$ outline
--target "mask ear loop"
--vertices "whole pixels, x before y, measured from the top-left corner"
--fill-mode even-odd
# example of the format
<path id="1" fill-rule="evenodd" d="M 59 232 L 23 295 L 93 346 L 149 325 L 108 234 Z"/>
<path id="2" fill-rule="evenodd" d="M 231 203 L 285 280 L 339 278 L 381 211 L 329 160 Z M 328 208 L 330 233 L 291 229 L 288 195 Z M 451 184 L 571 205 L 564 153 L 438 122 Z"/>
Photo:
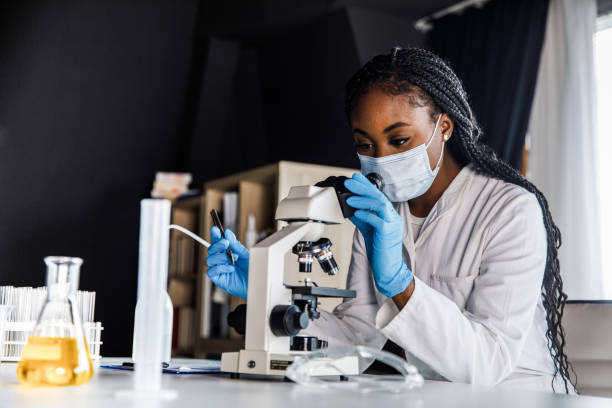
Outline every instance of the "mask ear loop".
<path id="1" fill-rule="evenodd" d="M 442 114 L 440 113 L 436 122 L 436 124 L 431 136 L 430 139 L 426 145 L 426 150 L 432 142 L 433 140 L 433 138 L 438 128 L 440 119 Z"/>
<path id="2" fill-rule="evenodd" d="M 445 141 L 443 138 L 443 143 L 440 156 L 438 161 L 435 167 L 436 168 L 438 168 L 441 162 L 443 155 L 444 151 Z"/>
<path id="3" fill-rule="evenodd" d="M 433 132 L 428 143 L 427 142 L 426 149 L 427 149 L 432 142 L 439 125 L 439 122 L 442 114 L 440 113 L 436 122 L 436 124 Z M 441 153 L 438 161 L 435 167 L 436 168 L 438 168 L 441 162 L 443 156 L 445 143 L 447 139 L 445 138 L 447 137 L 443 137 L 443 141 Z"/>

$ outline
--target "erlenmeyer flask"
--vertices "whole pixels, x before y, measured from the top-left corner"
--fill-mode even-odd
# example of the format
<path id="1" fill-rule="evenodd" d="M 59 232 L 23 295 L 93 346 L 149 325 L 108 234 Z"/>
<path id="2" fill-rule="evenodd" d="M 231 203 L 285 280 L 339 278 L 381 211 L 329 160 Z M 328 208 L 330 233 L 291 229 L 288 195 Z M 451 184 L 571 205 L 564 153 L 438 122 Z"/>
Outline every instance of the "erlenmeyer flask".
<path id="1" fill-rule="evenodd" d="M 79 258 L 63 257 L 46 257 L 44 260 L 47 267 L 47 297 L 41 311 L 35 327 L 28 339 L 17 368 L 17 377 L 22 384 L 36 386 L 58 386 L 83 384 L 90 380 L 93 374 L 93 367 L 86 343 L 79 310 L 76 301 L 76 293 L 78 286 L 80 267 L 83 261 Z"/>

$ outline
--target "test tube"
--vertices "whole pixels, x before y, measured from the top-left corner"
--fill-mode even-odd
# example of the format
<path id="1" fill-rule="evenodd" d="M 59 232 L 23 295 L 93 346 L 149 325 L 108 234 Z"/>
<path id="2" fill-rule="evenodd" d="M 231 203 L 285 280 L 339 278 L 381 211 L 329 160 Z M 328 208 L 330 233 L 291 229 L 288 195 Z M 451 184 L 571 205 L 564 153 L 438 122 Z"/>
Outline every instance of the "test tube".
<path id="1" fill-rule="evenodd" d="M 6 322 L 8 321 L 10 313 L 13 309 L 13 305 L 0 305 L 0 364 L 4 356 L 8 354 L 5 351 L 5 342 L 6 334 L 5 330 L 6 326 Z"/>

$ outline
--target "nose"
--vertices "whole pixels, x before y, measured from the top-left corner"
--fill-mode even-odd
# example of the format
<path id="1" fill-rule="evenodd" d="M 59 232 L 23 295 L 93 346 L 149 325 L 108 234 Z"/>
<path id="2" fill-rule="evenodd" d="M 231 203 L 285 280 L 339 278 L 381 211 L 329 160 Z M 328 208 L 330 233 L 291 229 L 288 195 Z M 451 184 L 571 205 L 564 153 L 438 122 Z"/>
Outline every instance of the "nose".
<path id="1" fill-rule="evenodd" d="M 397 152 L 392 148 L 392 147 L 387 144 L 383 144 L 382 146 L 380 145 L 376 145 L 373 157 L 378 158 L 384 157 L 393 154 Z"/>

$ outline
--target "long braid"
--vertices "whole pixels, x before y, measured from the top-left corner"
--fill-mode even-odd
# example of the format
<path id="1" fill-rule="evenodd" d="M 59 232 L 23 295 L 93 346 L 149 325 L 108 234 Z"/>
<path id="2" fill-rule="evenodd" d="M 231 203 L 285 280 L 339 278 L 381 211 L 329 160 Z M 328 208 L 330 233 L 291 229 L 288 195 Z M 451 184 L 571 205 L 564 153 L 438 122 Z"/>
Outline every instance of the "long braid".
<path id="1" fill-rule="evenodd" d="M 558 250 L 561 244 L 561 233 L 552 218 L 546 198 L 534 185 L 523 177 L 512 167 L 498 158 L 492 149 L 480 142 L 481 130 L 472 112 L 467 95 L 460 80 L 452 70 L 440 57 L 424 49 L 395 47 L 389 54 L 376 56 L 362 67 L 349 81 L 346 88 L 346 113 L 350 122 L 350 114 L 356 106 L 360 97 L 374 87 L 378 87 L 388 94 L 409 96 L 410 103 L 419 106 L 428 106 L 433 120 L 440 113 L 444 112 L 450 116 L 454 124 L 453 137 L 447 142 L 450 153 L 462 167 L 471 162 L 477 172 L 521 186 L 536 196 L 542 210 L 544 223 L 547 234 L 547 254 L 545 271 L 542 284 L 542 301 L 546 311 L 548 347 L 554 363 L 553 390 L 555 376 L 560 375 L 563 381 L 566 393 L 570 393 L 570 384 L 575 386 L 575 375 L 571 375 L 572 368 L 564 351 L 565 335 L 562 325 L 562 318 L 567 296 L 563 291 L 563 284 L 559 269 Z"/>

